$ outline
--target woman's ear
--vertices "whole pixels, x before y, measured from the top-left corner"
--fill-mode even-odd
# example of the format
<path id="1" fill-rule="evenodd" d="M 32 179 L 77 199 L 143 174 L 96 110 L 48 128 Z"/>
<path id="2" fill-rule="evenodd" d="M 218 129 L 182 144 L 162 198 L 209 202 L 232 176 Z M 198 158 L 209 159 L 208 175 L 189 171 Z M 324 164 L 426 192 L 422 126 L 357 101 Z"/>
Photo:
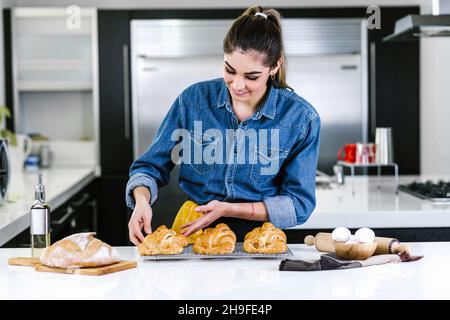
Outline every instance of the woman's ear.
<path id="1" fill-rule="evenodd" d="M 277 62 L 276 66 L 271 69 L 270 73 L 272 74 L 273 71 L 273 74 L 276 74 L 280 68 L 283 62 L 283 58 L 282 60 L 281 56 Z"/>

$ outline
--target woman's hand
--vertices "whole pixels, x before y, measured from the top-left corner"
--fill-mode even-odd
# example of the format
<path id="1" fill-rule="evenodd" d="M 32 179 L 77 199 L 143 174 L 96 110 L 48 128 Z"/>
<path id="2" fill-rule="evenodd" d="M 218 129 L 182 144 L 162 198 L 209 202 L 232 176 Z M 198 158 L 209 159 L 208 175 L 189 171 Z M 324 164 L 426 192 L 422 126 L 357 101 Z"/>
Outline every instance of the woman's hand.
<path id="1" fill-rule="evenodd" d="M 203 212 L 204 214 L 203 216 L 182 226 L 181 225 L 181 229 L 187 229 L 183 233 L 183 235 L 188 236 L 192 234 L 201 229 L 206 227 L 219 218 L 228 214 L 231 210 L 232 204 L 227 202 L 222 202 L 214 200 L 203 206 L 198 206 L 195 210 L 199 212 Z"/>
<path id="2" fill-rule="evenodd" d="M 130 219 L 128 224 L 130 241 L 137 246 L 142 242 L 143 242 L 145 238 L 142 233 L 142 227 L 147 234 L 149 234 L 152 232 L 151 227 L 152 211 L 151 207 L 149 203 L 146 199 L 141 199 L 136 201 L 136 204 L 132 215 Z"/>

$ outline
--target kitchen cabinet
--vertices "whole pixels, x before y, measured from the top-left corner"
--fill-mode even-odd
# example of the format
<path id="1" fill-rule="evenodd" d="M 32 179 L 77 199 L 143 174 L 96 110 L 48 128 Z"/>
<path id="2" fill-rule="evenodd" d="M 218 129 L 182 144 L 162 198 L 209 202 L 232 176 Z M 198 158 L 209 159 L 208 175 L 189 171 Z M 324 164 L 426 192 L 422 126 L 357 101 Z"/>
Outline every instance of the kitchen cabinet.
<path id="1" fill-rule="evenodd" d="M 99 202 L 98 231 L 98 238 L 111 245 L 120 246 L 132 244 L 128 239 L 128 220 L 130 216 L 130 210 L 126 207 L 125 198 L 125 188 L 128 178 L 127 176 L 115 175 L 103 175 L 99 180 L 99 193 L 98 198 Z"/>
<path id="2" fill-rule="evenodd" d="M 125 198 L 125 189 L 128 178 L 129 168 L 133 160 L 132 153 L 132 143 L 130 91 L 129 54 L 130 43 L 129 26 L 129 11 L 113 10 L 99 10 L 98 15 L 99 61 L 99 75 L 100 137 L 101 141 L 100 152 L 100 162 L 102 170 L 99 187 L 99 237 L 104 241 L 112 245 L 124 245 L 131 244 L 128 240 L 128 219 L 131 211 L 126 207 Z"/>
<path id="3" fill-rule="evenodd" d="M 132 143 L 130 89 L 129 54 L 130 42 L 129 15 L 128 11 L 107 11 L 99 10 L 98 16 L 99 58 L 99 87 L 100 109 L 100 135 L 101 139 L 100 160 L 103 175 L 119 175 L 126 176 L 132 161 Z"/>
<path id="4" fill-rule="evenodd" d="M 75 233 L 86 232 L 98 232 L 98 212 L 97 189 L 98 180 L 95 180 L 88 185 L 58 208 L 54 209 L 51 208 L 50 216 L 51 222 L 50 228 L 51 232 L 51 242 L 53 243 L 65 237 Z M 30 247 L 30 228 L 27 228 L 22 232 L 5 244 L 3 247 L 13 248 L 14 247 Z"/>
<path id="5" fill-rule="evenodd" d="M 98 103 L 97 54 L 97 26 L 96 9 L 86 8 L 71 13 L 67 8 L 21 8 L 17 7 L 5 12 L 5 43 L 6 102 L 13 111 L 13 125 L 8 125 L 18 133 L 41 135 L 49 139 L 48 143 L 55 152 L 54 165 L 98 165 Z M 75 14 L 79 20 L 80 24 L 70 24 L 71 18 Z M 38 150 L 40 142 L 38 142 L 34 151 Z"/>
<path id="6" fill-rule="evenodd" d="M 381 39 L 393 32 L 395 21 L 400 18 L 409 14 L 419 14 L 419 7 L 394 8 L 381 8 L 381 29 L 370 30 L 368 38 L 369 66 L 369 90 L 370 96 L 369 107 L 369 136 L 371 141 L 375 141 L 375 127 L 392 127 L 393 132 L 394 160 L 399 166 L 399 174 L 420 174 L 420 76 L 419 72 L 420 60 L 419 41 L 399 42 L 385 42 Z"/>

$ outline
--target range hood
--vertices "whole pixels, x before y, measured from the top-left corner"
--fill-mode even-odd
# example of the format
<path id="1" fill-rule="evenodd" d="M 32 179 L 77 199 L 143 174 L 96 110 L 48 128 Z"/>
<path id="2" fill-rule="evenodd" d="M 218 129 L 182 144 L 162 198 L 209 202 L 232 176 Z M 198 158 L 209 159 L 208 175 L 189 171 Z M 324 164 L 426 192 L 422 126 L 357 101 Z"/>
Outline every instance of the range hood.
<path id="1" fill-rule="evenodd" d="M 413 41 L 423 37 L 450 37 L 450 0 L 432 0 L 432 14 L 414 15 L 409 15 L 397 20 L 395 24 L 394 33 L 383 38 L 383 41 Z"/>

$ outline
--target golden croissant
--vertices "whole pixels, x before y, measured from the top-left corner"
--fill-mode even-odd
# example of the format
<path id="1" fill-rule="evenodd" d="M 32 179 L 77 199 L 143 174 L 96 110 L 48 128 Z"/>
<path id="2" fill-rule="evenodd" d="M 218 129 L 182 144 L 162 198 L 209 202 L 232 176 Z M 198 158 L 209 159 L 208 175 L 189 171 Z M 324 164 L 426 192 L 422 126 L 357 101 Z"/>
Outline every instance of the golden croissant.
<path id="1" fill-rule="evenodd" d="M 287 239 L 285 233 L 281 229 L 277 228 L 270 222 L 265 222 L 262 226 L 254 229 L 248 233 L 246 235 L 244 239 L 243 248 L 245 252 L 252 253 L 264 253 L 268 254 L 281 253 L 285 252 L 287 249 Z"/>
<path id="2" fill-rule="evenodd" d="M 220 223 L 214 228 L 207 228 L 196 240 L 194 244 L 193 249 L 194 253 L 208 255 L 227 254 L 233 252 L 235 248 L 236 240 L 236 236 L 232 230 L 225 223 Z"/>
<path id="3" fill-rule="evenodd" d="M 182 252 L 184 248 L 188 245 L 188 240 L 183 234 L 179 234 L 163 225 L 156 230 L 152 233 L 146 236 L 143 242 L 139 245 L 138 250 L 141 255 L 155 255 L 178 254 Z"/>

